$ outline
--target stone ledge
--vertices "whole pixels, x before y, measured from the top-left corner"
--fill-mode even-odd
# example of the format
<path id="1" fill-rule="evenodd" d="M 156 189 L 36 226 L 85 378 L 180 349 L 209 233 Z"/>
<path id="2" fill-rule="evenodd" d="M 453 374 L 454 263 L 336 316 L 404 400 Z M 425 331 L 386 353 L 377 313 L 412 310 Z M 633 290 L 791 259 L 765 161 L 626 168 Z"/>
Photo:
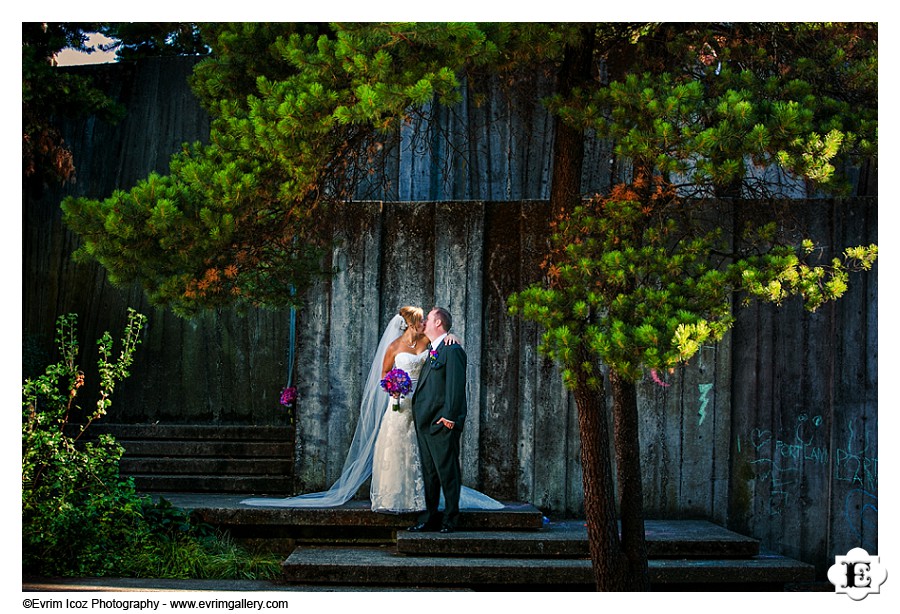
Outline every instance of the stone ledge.
<path id="1" fill-rule="evenodd" d="M 551 522 L 541 530 L 516 534 L 500 531 L 464 531 L 446 535 L 431 533 L 415 534 L 397 533 L 397 551 L 401 554 L 413 555 L 530 557 L 545 558 L 564 557 L 589 558 L 587 530 L 583 521 Z M 738 534 L 706 521 L 692 520 L 647 520 L 645 524 L 648 554 L 651 558 L 680 557 L 703 558 L 747 558 L 759 554 L 759 544 L 757 540 Z"/>
<path id="2" fill-rule="evenodd" d="M 593 572 L 588 559 L 526 559 L 475 557 L 418 557 L 398 555 L 389 548 L 336 548 L 302 547 L 296 549 L 282 564 L 285 580 L 292 583 L 374 585 L 448 586 L 568 586 L 574 589 L 587 587 L 593 584 Z M 651 585 L 704 584 L 714 590 L 716 586 L 775 585 L 813 580 L 815 574 L 813 566 L 780 556 L 769 555 L 740 560 L 650 560 L 649 565 Z"/>
<path id="3" fill-rule="evenodd" d="M 150 440 L 195 440 L 218 441 L 273 441 L 294 443 L 295 427 L 287 426 L 223 425 L 161 424 L 126 424 L 98 422 L 90 426 L 85 436 L 92 438 L 100 434 L 111 434 L 117 439 Z"/>
<path id="4" fill-rule="evenodd" d="M 316 527 L 320 528 L 377 527 L 393 530 L 402 530 L 415 523 L 418 514 L 389 514 L 372 512 L 368 500 L 352 500 L 341 506 L 330 508 L 284 508 L 251 506 L 240 502 L 254 495 L 219 495 L 199 493 L 162 493 L 161 495 L 177 507 L 188 510 L 204 522 L 227 528 L 235 526 L 255 526 L 262 532 L 272 527 Z M 459 528 L 469 530 L 484 529 L 524 531 L 541 529 L 543 522 L 542 513 L 532 505 L 518 502 L 507 502 L 505 507 L 499 510 L 461 510 Z"/>

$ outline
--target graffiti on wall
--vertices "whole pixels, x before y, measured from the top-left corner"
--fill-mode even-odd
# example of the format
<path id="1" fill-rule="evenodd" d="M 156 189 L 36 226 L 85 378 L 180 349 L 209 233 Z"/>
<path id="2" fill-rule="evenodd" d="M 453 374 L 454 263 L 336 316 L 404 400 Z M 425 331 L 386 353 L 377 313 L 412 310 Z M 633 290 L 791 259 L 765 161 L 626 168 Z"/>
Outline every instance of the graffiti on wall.
<path id="1" fill-rule="evenodd" d="M 857 526 L 863 524 L 862 516 L 866 516 L 865 522 L 871 522 L 870 516 L 873 511 L 877 513 L 877 494 L 878 464 L 875 447 L 870 440 L 868 431 L 858 432 L 853 421 L 848 422 L 846 441 L 830 448 L 828 430 L 823 427 L 823 417 L 800 414 L 793 428 L 786 436 L 778 437 L 769 429 L 756 428 L 743 437 L 739 435 L 736 441 L 738 454 L 747 456 L 749 464 L 754 469 L 754 478 L 769 485 L 769 511 L 771 515 L 779 515 L 803 494 L 801 490 L 803 476 L 811 471 L 819 471 L 826 475 L 830 472 L 833 479 L 865 494 L 865 505 L 853 505 L 845 511 Z M 846 505 L 852 505 L 849 498 Z"/>

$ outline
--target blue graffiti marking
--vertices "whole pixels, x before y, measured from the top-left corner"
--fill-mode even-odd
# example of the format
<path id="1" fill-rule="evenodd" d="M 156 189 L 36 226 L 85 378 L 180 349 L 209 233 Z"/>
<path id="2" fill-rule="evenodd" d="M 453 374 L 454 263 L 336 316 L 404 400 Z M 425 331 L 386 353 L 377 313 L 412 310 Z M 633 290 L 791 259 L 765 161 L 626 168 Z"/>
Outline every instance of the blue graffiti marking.
<path id="1" fill-rule="evenodd" d="M 700 417 L 698 425 L 702 425 L 703 422 L 706 416 L 706 408 L 709 402 L 708 396 L 713 387 L 712 382 L 707 384 L 699 384 L 698 388 L 700 393 L 700 407 L 698 413 Z"/>

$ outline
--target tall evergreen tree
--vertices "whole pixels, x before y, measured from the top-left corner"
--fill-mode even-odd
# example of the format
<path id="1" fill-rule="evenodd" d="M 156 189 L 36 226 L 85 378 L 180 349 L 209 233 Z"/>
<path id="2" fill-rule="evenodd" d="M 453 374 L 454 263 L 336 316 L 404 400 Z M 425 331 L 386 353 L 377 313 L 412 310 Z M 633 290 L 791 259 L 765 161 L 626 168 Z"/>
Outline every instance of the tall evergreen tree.
<path id="1" fill-rule="evenodd" d="M 349 170 L 364 163 L 379 145 L 378 136 L 397 129 L 409 114 L 434 100 L 449 104 L 459 99 L 458 66 L 485 63 L 494 55 L 485 35 L 474 25 L 360 25 L 230 24 L 206 29 L 214 55 L 198 66 L 193 84 L 214 118 L 208 145 L 195 144 L 173 157 L 168 176 L 152 175 L 127 192 L 117 192 L 106 200 L 70 199 L 63 204 L 65 221 L 84 238 L 80 253 L 105 265 L 113 283 L 139 281 L 153 302 L 168 305 L 183 315 L 219 304 L 282 306 L 293 302 L 319 270 L 320 249 L 328 242 L 320 227 L 330 209 L 347 194 Z"/>
<path id="2" fill-rule="evenodd" d="M 542 351 L 559 362 L 579 407 L 584 459 L 585 502 L 592 554 L 600 588 L 643 590 L 649 587 L 643 517 L 636 381 L 646 372 L 662 373 L 689 360 L 705 342 L 720 340 L 732 324 L 732 296 L 737 293 L 775 303 L 798 294 L 812 310 L 844 293 L 850 270 L 870 270 L 878 252 L 875 246 L 850 247 L 839 260 L 818 263 L 816 247 L 808 240 L 794 241 L 775 232 L 777 221 L 759 214 L 745 232 L 735 236 L 732 209 L 708 202 L 710 196 L 776 197 L 781 186 L 767 181 L 765 172 L 777 169 L 793 181 L 840 192 L 848 188 L 833 164 L 841 153 L 850 158 L 874 154 L 877 70 L 875 28 L 866 25 L 784 24 L 651 24 L 625 28 L 626 38 L 601 43 L 608 53 L 609 81 L 588 89 L 561 90 L 553 103 L 561 121 L 611 139 L 616 156 L 631 163 L 631 174 L 606 195 L 560 211 L 546 268 L 547 281 L 510 297 L 511 311 L 545 326 Z M 606 417 L 598 399 L 605 397 L 598 362 L 607 365 L 613 401 L 614 442 L 622 536 L 614 530 Z M 599 496 L 590 489 L 601 484 Z"/>

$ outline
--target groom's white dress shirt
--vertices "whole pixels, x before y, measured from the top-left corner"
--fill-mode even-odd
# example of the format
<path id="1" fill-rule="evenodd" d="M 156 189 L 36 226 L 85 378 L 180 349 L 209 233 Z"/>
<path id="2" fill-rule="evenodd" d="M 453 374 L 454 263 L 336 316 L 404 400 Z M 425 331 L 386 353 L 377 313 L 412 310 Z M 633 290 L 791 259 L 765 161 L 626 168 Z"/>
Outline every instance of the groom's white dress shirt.
<path id="1" fill-rule="evenodd" d="M 447 335 L 449 333 L 444 333 L 431 343 L 432 349 L 437 349 L 437 348 Z"/>

